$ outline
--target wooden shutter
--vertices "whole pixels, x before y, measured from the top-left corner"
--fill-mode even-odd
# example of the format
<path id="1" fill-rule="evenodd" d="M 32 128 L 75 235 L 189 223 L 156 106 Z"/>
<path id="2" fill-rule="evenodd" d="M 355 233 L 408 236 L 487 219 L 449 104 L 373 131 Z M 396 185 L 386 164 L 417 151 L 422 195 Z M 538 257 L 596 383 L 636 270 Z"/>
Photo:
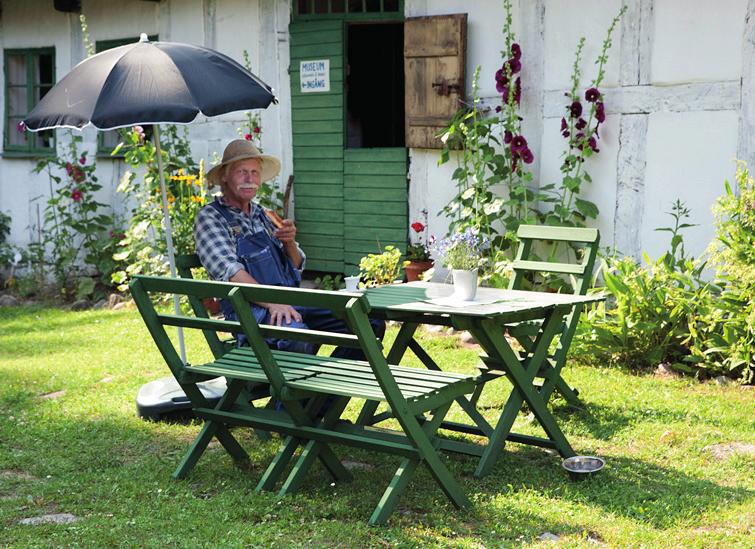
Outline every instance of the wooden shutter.
<path id="1" fill-rule="evenodd" d="M 460 101 L 464 100 L 466 28 L 467 14 L 462 14 L 410 18 L 406 19 L 404 28 L 406 147 L 425 148 L 442 148 L 442 143 L 436 135 L 460 107 Z"/>

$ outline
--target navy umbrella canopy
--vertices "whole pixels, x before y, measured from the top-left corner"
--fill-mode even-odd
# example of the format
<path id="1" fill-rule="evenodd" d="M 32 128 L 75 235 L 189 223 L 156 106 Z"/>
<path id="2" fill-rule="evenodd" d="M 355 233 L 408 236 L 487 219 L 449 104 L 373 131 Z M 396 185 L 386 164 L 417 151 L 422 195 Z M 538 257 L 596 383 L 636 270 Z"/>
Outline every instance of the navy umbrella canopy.
<path id="1" fill-rule="evenodd" d="M 47 93 L 24 120 L 25 127 L 33 131 L 64 127 L 80 129 L 90 125 L 102 130 L 142 124 L 177 123 L 190 123 L 200 113 L 211 116 L 239 110 L 265 108 L 276 99 L 270 87 L 228 56 L 204 47 L 170 42 L 149 42 L 144 34 L 139 42 L 107 50 L 82 61 Z"/>

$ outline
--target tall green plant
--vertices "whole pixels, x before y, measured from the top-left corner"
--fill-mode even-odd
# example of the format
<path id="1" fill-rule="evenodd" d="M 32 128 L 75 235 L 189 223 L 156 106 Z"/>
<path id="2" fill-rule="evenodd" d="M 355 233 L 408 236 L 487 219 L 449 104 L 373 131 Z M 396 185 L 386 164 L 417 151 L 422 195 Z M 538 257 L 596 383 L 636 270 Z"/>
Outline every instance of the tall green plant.
<path id="1" fill-rule="evenodd" d="M 67 145 L 61 146 L 62 154 L 40 160 L 34 169 L 35 173 L 47 172 L 50 192 L 44 212 L 44 225 L 41 232 L 42 238 L 38 255 L 46 256 L 56 280 L 64 293 L 70 291 L 75 278 L 82 274 L 82 262 L 85 267 L 84 271 L 93 271 L 107 283 L 112 269 L 112 249 L 108 252 L 107 248 L 111 246 L 114 235 L 113 216 L 107 212 L 107 206 L 97 200 L 95 195 L 102 188 L 96 175 L 96 163 L 88 160 L 86 151 L 80 149 L 82 137 L 69 132 L 70 138 Z"/>
<path id="2" fill-rule="evenodd" d="M 125 161 L 133 168 L 123 175 L 117 190 L 125 195 L 125 200 L 133 205 L 129 225 L 124 237 L 119 243 L 119 250 L 113 257 L 125 266 L 113 274 L 113 281 L 120 289 L 125 291 L 130 277 L 136 274 L 168 274 L 167 252 L 156 150 L 153 142 L 147 138 L 143 128 L 137 126 L 125 135 L 124 141 L 114 150 L 113 155 L 123 149 Z M 180 130 L 173 124 L 161 128 L 160 139 L 175 249 L 178 254 L 194 252 L 193 227 L 196 212 L 205 202 L 204 169 L 201 162 L 199 166 L 194 160 L 188 139 L 188 131 L 185 127 Z"/>
<path id="3" fill-rule="evenodd" d="M 599 211 L 596 205 L 580 196 L 584 185 L 591 183 L 592 179 L 586 169 L 586 160 L 600 151 L 598 145 L 600 137 L 599 129 L 606 119 L 604 97 L 599 89 L 605 77 L 605 70 L 608 59 L 608 53 L 612 45 L 612 35 L 621 18 L 628 8 L 623 5 L 616 17 L 612 20 L 595 63 L 598 67 L 596 76 L 584 93 L 585 106 L 580 92 L 582 72 L 581 66 L 585 37 L 580 38 L 577 47 L 571 75 L 571 88 L 567 95 L 569 103 L 566 107 L 566 116 L 561 119 L 561 134 L 568 141 L 560 169 L 562 179 L 559 185 L 550 184 L 540 188 L 551 196 L 545 201 L 552 204 L 552 210 L 545 215 L 546 224 L 584 227 L 586 220 L 597 218 Z M 550 255 L 555 256 L 556 247 L 554 246 Z"/>

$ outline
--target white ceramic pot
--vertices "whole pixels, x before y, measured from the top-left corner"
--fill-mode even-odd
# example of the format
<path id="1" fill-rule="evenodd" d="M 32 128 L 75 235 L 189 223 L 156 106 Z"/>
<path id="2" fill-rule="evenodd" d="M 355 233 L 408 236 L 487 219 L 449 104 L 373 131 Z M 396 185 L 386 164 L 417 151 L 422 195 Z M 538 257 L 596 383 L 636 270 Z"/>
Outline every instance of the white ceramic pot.
<path id="1" fill-rule="evenodd" d="M 469 301 L 473 300 L 476 294 L 478 277 L 478 273 L 477 269 L 469 271 L 470 270 L 461 270 L 453 269 L 452 272 L 454 287 L 454 297 L 465 301 Z"/>

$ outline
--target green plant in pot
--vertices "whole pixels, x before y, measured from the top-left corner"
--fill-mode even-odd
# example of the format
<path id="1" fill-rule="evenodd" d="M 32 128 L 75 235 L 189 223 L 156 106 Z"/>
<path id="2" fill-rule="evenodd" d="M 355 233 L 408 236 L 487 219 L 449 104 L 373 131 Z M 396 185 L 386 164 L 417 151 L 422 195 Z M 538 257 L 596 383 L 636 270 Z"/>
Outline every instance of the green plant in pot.
<path id="1" fill-rule="evenodd" d="M 439 259 L 446 268 L 450 269 L 454 280 L 455 295 L 462 300 L 473 300 L 476 293 L 478 274 L 478 269 L 484 269 L 486 262 L 485 252 L 490 246 L 490 240 L 475 227 L 469 227 L 462 231 L 456 232 L 438 242 L 434 248 Z"/>
<path id="2" fill-rule="evenodd" d="M 381 254 L 369 254 L 361 259 L 359 266 L 362 285 L 365 287 L 373 287 L 390 284 L 400 277 L 400 273 L 401 267 L 405 266 L 408 262 L 407 261 L 401 262 L 401 251 L 394 246 L 388 245 Z"/>

